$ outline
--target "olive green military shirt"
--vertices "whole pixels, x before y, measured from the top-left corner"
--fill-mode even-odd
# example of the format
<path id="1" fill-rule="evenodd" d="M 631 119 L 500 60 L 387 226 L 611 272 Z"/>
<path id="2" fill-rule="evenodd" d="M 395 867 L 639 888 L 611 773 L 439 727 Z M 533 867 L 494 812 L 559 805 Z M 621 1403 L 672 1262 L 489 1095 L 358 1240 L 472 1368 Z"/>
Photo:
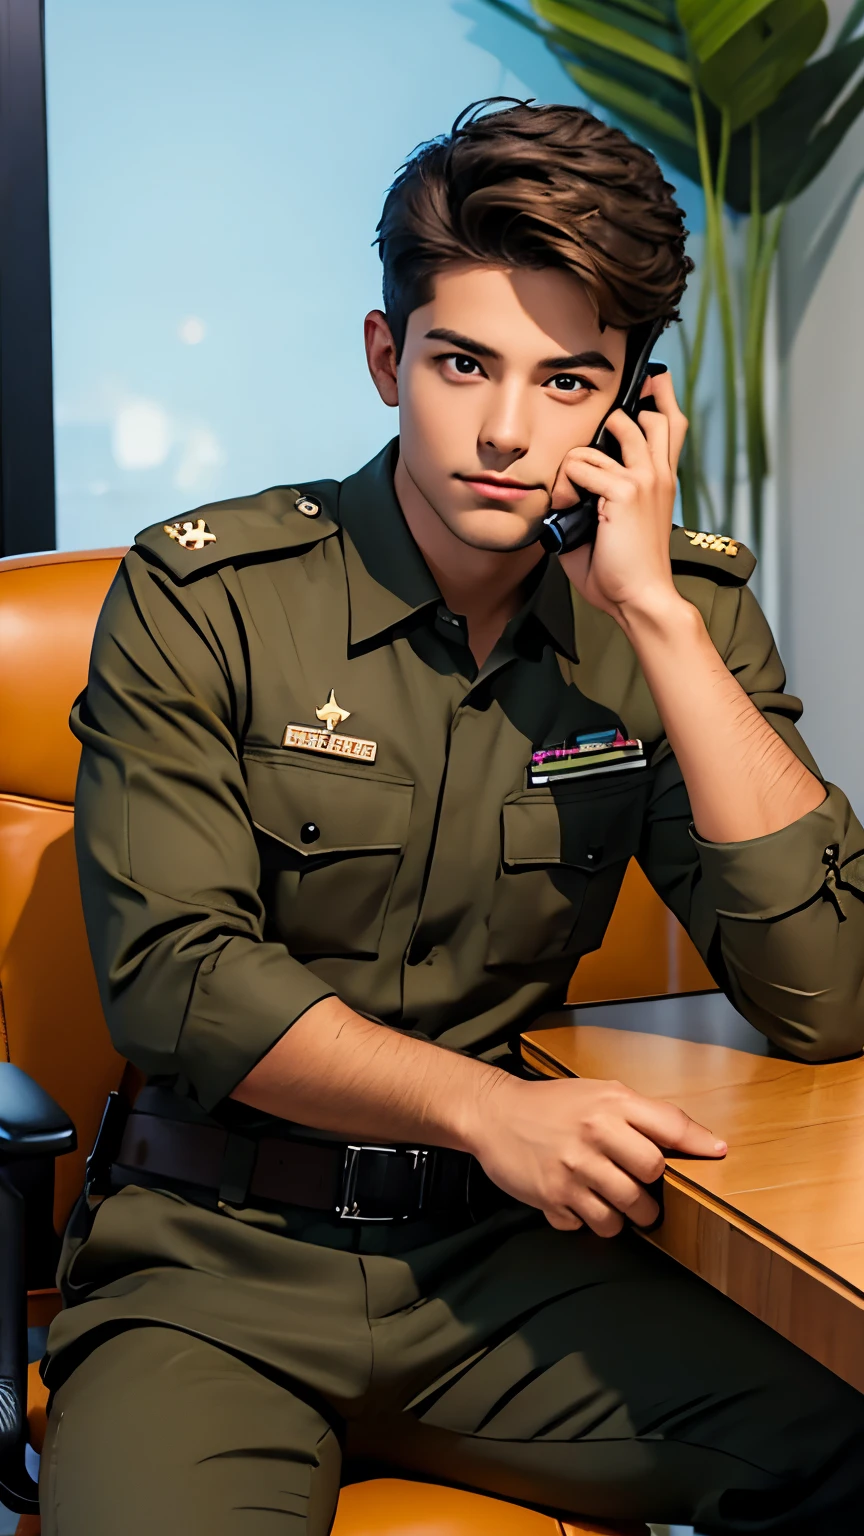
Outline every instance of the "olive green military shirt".
<path id="1" fill-rule="evenodd" d="M 864 831 L 838 788 L 793 826 L 750 842 L 717 845 L 695 835 L 685 786 L 633 651 L 618 625 L 577 597 L 555 559 L 538 566 L 526 601 L 481 669 L 472 660 L 464 618 L 448 611 L 402 516 L 393 488 L 393 445 L 347 481 L 281 488 L 200 509 L 186 524 L 148 528 L 124 560 L 98 623 L 87 689 L 73 710 L 72 726 L 83 747 L 76 811 L 76 835 L 86 921 L 108 1023 L 118 1051 L 212 1111 L 306 1009 L 333 993 L 362 1014 L 493 1059 L 539 1014 L 561 1004 L 579 956 L 600 946 L 629 858 L 636 857 L 741 1013 L 774 1041 L 808 1061 L 857 1052 L 864 1042 Z M 698 608 L 727 666 L 794 753 L 818 773 L 795 727 L 802 706 L 790 695 L 769 629 L 747 585 L 754 557 L 703 547 L 676 528 L 671 540 L 677 590 Z M 649 766 L 533 789 L 526 779 L 532 750 L 612 727 L 644 740 Z M 349 746 L 319 751 L 331 727 Z"/>

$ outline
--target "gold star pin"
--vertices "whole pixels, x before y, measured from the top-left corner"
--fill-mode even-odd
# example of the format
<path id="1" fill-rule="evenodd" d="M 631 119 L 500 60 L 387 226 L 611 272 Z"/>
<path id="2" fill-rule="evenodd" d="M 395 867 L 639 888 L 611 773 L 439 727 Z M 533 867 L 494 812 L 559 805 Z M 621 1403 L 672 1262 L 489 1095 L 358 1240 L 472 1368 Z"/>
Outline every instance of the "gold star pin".
<path id="1" fill-rule="evenodd" d="M 329 697 L 323 706 L 316 709 L 316 717 L 325 723 L 329 731 L 334 731 L 337 726 L 349 718 L 351 712 L 343 710 L 336 701 L 334 690 L 331 686 Z"/>
<path id="2" fill-rule="evenodd" d="M 198 518 L 196 524 L 189 520 L 168 525 L 164 525 L 164 531 L 185 549 L 200 551 L 205 545 L 216 541 L 216 536 L 210 531 L 202 518 Z"/>
<path id="3" fill-rule="evenodd" d="M 727 536 L 714 535 L 714 533 L 685 530 L 686 535 L 694 547 L 701 547 L 734 558 L 738 553 L 738 544 Z"/>

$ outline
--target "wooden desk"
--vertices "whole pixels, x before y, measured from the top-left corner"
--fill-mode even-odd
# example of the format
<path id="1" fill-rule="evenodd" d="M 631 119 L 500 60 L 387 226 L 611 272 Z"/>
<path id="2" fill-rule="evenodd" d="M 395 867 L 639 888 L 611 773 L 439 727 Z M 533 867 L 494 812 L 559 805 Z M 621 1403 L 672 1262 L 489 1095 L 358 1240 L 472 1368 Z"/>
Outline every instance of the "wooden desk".
<path id="1" fill-rule="evenodd" d="M 724 1160 L 669 1159 L 665 1180 L 665 1220 L 649 1240 L 864 1392 L 864 1059 L 812 1066 L 691 1039 L 671 1038 L 634 1029 L 639 1022 L 656 1031 L 666 1009 L 680 1034 L 689 1001 L 685 998 L 616 1005 L 625 1027 L 600 1027 L 614 1011 L 604 1006 L 549 1016 L 522 1038 L 525 1062 L 545 1075 L 617 1078 L 644 1095 L 671 1100 L 729 1143 Z M 715 1009 L 730 1007 L 719 995 Z"/>

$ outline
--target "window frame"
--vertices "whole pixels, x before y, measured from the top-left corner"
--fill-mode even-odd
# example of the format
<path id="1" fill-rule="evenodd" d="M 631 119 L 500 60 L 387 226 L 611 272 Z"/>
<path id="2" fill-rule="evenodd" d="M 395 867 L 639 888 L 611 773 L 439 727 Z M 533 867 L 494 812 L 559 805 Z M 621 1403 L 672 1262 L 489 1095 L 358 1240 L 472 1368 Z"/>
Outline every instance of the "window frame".
<path id="1" fill-rule="evenodd" d="M 0 555 L 9 556 L 56 548 L 51 302 L 44 26 L 44 0 L 0 0 Z"/>

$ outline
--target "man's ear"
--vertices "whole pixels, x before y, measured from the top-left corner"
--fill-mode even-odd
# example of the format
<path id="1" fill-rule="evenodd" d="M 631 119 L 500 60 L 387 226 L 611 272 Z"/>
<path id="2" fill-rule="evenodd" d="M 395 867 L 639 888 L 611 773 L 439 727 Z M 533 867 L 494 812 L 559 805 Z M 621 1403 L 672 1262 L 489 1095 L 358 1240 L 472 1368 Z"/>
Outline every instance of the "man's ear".
<path id="1" fill-rule="evenodd" d="M 369 370 L 382 401 L 389 406 L 398 406 L 398 393 L 396 348 L 388 322 L 383 312 L 379 310 L 373 310 L 366 316 L 364 324 L 364 336 L 366 353 Z"/>

